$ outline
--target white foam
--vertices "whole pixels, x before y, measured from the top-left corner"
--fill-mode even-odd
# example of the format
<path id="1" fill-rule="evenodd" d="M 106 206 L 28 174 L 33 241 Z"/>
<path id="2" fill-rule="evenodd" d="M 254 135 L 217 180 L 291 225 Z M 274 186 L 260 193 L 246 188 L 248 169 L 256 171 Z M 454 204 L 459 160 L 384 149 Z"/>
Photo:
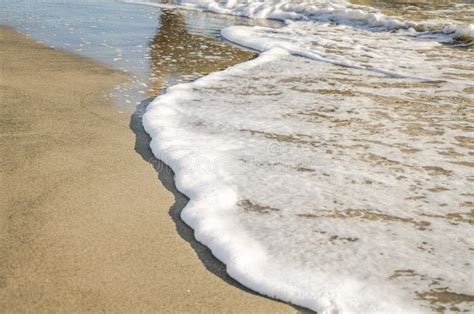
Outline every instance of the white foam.
<path id="1" fill-rule="evenodd" d="M 342 1 L 301 3 L 296 6 L 287 3 L 249 2 L 244 3 L 227 1 L 186 4 L 195 8 L 255 17 L 292 18 L 285 27 L 278 29 L 236 26 L 224 29 L 222 33 L 226 39 L 263 52 L 258 58 L 187 84 L 175 85 L 153 101 L 143 117 L 143 123 L 152 140 L 150 145 L 155 155 L 174 169 L 177 188 L 191 199 L 182 213 L 183 220 L 194 229 L 196 239 L 210 248 L 215 256 L 225 263 L 230 276 L 257 292 L 324 313 L 407 313 L 427 312 L 446 306 L 469 311 L 471 304 L 459 296 L 474 294 L 471 283 L 473 270 L 472 212 L 474 175 L 472 171 L 472 82 L 474 60 L 469 50 L 457 51 L 437 43 L 447 36 L 442 33 L 419 34 L 403 21 L 383 17 L 370 12 L 357 14 Z M 454 26 L 443 31 L 451 37 L 469 32 Z M 439 293 L 453 293 L 453 299 L 446 301 L 436 299 Z M 393 33 L 374 28 L 404 30 Z"/>
<path id="2" fill-rule="evenodd" d="M 252 27 L 236 26 L 223 29 L 222 34 L 227 40 L 259 51 L 266 51 L 275 47 L 285 49 L 291 54 L 308 58 L 316 61 L 320 61 L 342 66 L 382 73 L 394 77 L 402 77 L 428 81 L 434 77 L 424 77 L 427 71 L 426 65 L 419 66 L 419 53 L 411 54 L 411 49 L 407 49 L 407 54 L 402 58 L 398 57 L 399 51 L 393 47 L 401 48 L 412 44 L 414 39 L 403 36 L 395 36 L 393 34 L 365 32 L 345 25 L 331 26 L 326 23 L 302 22 L 294 22 L 281 29 L 272 29 L 260 27 Z M 419 45 L 419 49 L 429 50 L 438 43 L 430 41 Z M 393 54 L 393 59 L 385 53 Z"/>
<path id="3" fill-rule="evenodd" d="M 429 25 L 434 21 L 429 21 L 425 24 L 408 21 L 384 15 L 380 11 L 368 6 L 356 5 L 344 0 L 300 0 L 296 1 L 288 0 L 265 1 L 257 0 L 245 0 L 241 1 L 231 0 L 218 1 L 206 0 L 182 0 L 174 3 L 162 3 L 152 0 L 122 0 L 123 2 L 154 6 L 164 8 L 173 8 L 178 7 L 193 10 L 197 10 L 208 11 L 221 14 L 237 15 L 252 18 L 260 18 L 275 19 L 285 21 L 295 21 L 308 20 L 322 22 L 327 22 L 350 25 L 354 27 L 370 28 L 390 31 L 402 29 L 410 29 L 427 30 Z M 444 33 L 454 35 L 450 38 L 455 39 L 473 40 L 473 30 L 474 24 L 453 24 L 448 21 L 448 25 L 440 28 Z"/>
<path id="4" fill-rule="evenodd" d="M 453 24 L 446 26 L 443 30 L 443 32 L 447 34 L 451 34 L 455 37 L 453 38 L 469 40 L 474 40 L 474 24 L 462 25 L 458 25 Z"/>
<path id="5" fill-rule="evenodd" d="M 214 255 L 226 264 L 228 273 L 245 285 L 259 292 L 321 311 L 341 310 L 341 305 L 348 303 L 347 309 L 351 308 L 353 301 L 359 295 L 365 296 L 367 302 L 361 310 L 379 311 L 399 308 L 391 296 L 384 302 L 375 302 L 376 291 L 351 278 L 340 277 L 335 274 L 308 273 L 291 265 L 284 264 L 267 256 L 267 249 L 250 236 L 246 228 L 238 223 L 240 213 L 237 203 L 239 196 L 233 179 L 225 174 L 225 167 L 238 166 L 232 158 L 232 152 L 243 148 L 235 141 L 228 142 L 212 135 L 198 134 L 183 127 L 182 123 L 187 120 L 182 117 L 192 113 L 186 111 L 180 106 L 185 100 L 191 101 L 194 95 L 191 91 L 197 88 L 204 88 L 220 81 L 230 75 L 239 75 L 254 67 L 271 61 L 281 55 L 286 55 L 285 51 L 274 49 L 255 60 L 220 73 L 214 73 L 193 83 L 174 86 L 168 90 L 166 94 L 157 98 L 149 107 L 143 121 L 146 130 L 152 137 L 151 147 L 156 156 L 168 163 L 176 173 L 176 183 L 178 188 L 191 198 L 182 215 L 183 220 L 194 229 L 196 239 L 210 247 Z M 223 167 L 217 173 L 215 168 Z M 206 151 L 203 147 L 213 148 Z"/>
<path id="6" fill-rule="evenodd" d="M 236 1 L 232 0 L 224 1 L 208 1 L 184 0 L 179 2 L 179 6 L 194 9 L 198 9 L 223 14 L 229 14 L 255 18 L 265 18 L 283 20 L 307 20 L 332 21 L 342 23 L 351 23 L 355 24 L 359 23 L 371 27 L 382 27 L 388 29 L 408 28 L 414 26 L 415 24 L 402 21 L 395 18 L 388 18 L 376 10 L 371 10 L 371 12 L 366 12 L 351 4 L 346 1 L 340 0 L 334 1 L 317 1 L 313 0 L 297 1 Z M 136 0 L 126 0 L 128 2 L 151 5 L 159 7 L 169 7 L 174 4 L 164 4 L 153 1 Z"/>
<path id="7" fill-rule="evenodd" d="M 428 291 L 437 278 L 442 278 L 441 285 L 459 293 L 472 293 L 468 284 L 472 268 L 468 263 L 472 255 L 467 248 L 471 244 L 470 227 L 465 222 L 454 225 L 440 217 L 448 215 L 471 191 L 465 166 L 451 164 L 437 151 L 446 151 L 456 146 L 456 137 L 464 136 L 462 130 L 449 130 L 452 123 L 464 123 L 452 116 L 434 128 L 442 128 L 445 132 L 434 138 L 414 138 L 399 132 L 408 121 L 391 122 L 391 115 L 398 114 L 365 97 L 351 97 L 348 103 L 331 94 L 305 93 L 298 90 L 322 89 L 349 90 L 354 87 L 335 74 L 327 75 L 335 70 L 331 64 L 307 63 L 302 59 L 286 55 L 284 50 L 272 50 L 255 60 L 219 73 L 212 74 L 193 83 L 174 86 L 152 103 L 144 116 L 144 126 L 153 139 L 151 145 L 156 156 L 170 165 L 176 173 L 177 188 L 190 197 L 190 204 L 183 210 L 182 219 L 195 230 L 196 239 L 211 248 L 214 255 L 225 263 L 229 274 L 243 284 L 258 292 L 322 312 L 423 312 L 430 303 L 418 301 L 415 291 Z M 355 124 L 382 128 L 385 133 L 370 134 L 369 128 L 335 126 L 353 117 L 356 111 Z M 357 88 L 361 91 L 382 97 L 396 95 L 391 88 Z M 331 119 L 323 119 L 315 126 L 304 113 L 322 109 Z M 433 178 L 426 169 L 441 165 L 453 177 Z M 376 87 L 375 82 L 398 83 L 392 79 L 376 75 L 367 79 Z M 387 167 L 369 162 L 370 155 L 388 162 Z M 358 78 L 358 70 L 347 69 L 344 78 Z M 381 110 L 387 113 L 388 118 L 375 120 L 372 115 Z M 449 189 L 439 194 L 427 190 L 437 185 Z M 366 214 L 348 208 L 363 208 L 377 219 L 363 218 Z M 421 87 L 405 90 L 403 94 L 424 93 Z M 402 153 L 403 149 L 420 149 L 420 153 Z M 327 150 L 334 150 L 338 155 L 328 154 Z M 437 143 L 429 144 L 428 139 Z"/>

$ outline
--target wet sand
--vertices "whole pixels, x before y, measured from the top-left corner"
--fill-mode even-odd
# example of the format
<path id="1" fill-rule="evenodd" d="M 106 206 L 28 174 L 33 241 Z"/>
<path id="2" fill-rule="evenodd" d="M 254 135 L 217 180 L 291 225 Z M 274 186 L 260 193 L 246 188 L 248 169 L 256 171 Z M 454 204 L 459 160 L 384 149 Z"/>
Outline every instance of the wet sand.
<path id="1" fill-rule="evenodd" d="M 0 97 L 2 104 L 0 116 L 1 185 L 0 228 L 0 313 L 35 312 L 279 312 L 295 311 L 292 307 L 257 295 L 244 289 L 225 274 L 224 266 L 213 258 L 208 250 L 193 239 L 192 231 L 179 220 L 179 213 L 187 200 L 174 189 L 171 172 L 152 156 L 148 149 L 148 138 L 141 128 L 139 116 L 121 113 L 104 99 L 103 92 L 128 79 L 123 74 L 86 59 L 42 46 L 9 29 L 0 27 Z"/>

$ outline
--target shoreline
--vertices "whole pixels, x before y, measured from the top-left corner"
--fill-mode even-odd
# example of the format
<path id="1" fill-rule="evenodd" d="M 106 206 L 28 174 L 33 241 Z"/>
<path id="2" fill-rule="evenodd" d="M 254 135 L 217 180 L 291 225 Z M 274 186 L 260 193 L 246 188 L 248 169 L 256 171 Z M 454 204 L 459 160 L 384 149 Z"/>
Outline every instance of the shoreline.
<path id="1" fill-rule="evenodd" d="M 104 99 L 102 94 L 127 79 L 125 75 L 88 59 L 41 45 L 9 28 L 0 26 L 2 72 L 9 80 L 1 79 L 2 107 L 2 181 L 4 204 L 0 210 L 2 225 L 0 236 L 0 312 L 127 311 L 220 311 L 295 312 L 291 306 L 258 295 L 244 288 L 228 277 L 224 266 L 213 257 L 208 249 L 193 239 L 193 231 L 178 218 L 187 199 L 175 190 L 172 174 L 162 163 L 153 158 L 148 146 L 148 137 L 142 129 L 139 116 L 119 113 L 118 109 Z"/>

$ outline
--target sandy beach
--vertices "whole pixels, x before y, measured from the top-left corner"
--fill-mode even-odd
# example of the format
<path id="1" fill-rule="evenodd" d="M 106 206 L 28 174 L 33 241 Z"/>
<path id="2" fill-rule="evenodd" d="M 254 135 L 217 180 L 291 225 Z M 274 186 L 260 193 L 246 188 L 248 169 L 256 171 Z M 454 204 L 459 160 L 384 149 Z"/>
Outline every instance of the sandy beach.
<path id="1" fill-rule="evenodd" d="M 127 78 L 123 73 L 107 68 L 90 60 L 40 45 L 3 26 L 0 30 L 0 90 L 2 106 L 0 117 L 1 182 L 0 233 L 0 313 L 52 312 L 292 312 L 294 308 L 249 292 L 227 276 L 223 265 L 214 259 L 206 248 L 193 240 L 192 231 L 179 220 L 179 214 L 187 200 L 174 189 L 171 172 L 153 158 L 148 148 L 148 138 L 139 125 L 140 117 L 121 112 L 104 98 L 103 94 Z"/>

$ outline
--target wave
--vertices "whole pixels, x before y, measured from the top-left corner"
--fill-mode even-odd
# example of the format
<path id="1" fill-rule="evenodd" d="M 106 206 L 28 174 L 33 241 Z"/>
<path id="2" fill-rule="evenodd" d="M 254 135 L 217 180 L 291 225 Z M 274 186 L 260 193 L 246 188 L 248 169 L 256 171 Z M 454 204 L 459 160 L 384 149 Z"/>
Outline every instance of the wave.
<path id="1" fill-rule="evenodd" d="M 272 62 L 288 54 L 285 50 L 275 48 L 262 54 L 259 58 L 207 76 L 190 83 L 177 85 L 169 88 L 165 94 L 156 98 L 149 106 L 143 118 L 143 126 L 152 139 L 150 146 L 155 156 L 171 166 L 176 175 L 175 179 L 177 188 L 189 197 L 190 201 L 183 211 L 181 217 L 183 221 L 194 229 L 196 239 L 210 248 L 213 254 L 225 264 L 228 274 L 244 285 L 259 293 L 324 313 L 349 312 L 377 313 L 384 312 L 414 312 L 413 306 L 407 307 L 393 288 L 376 285 L 371 286 L 355 276 L 350 276 L 332 271 L 316 271 L 280 260 L 271 253 L 263 242 L 255 238 L 246 225 L 241 224 L 242 216 L 242 207 L 249 211 L 269 211 L 278 210 L 271 207 L 260 206 L 253 200 L 242 200 L 242 190 L 232 181 L 241 180 L 248 181 L 249 172 L 240 177 L 237 173 L 246 168 L 234 153 L 245 147 L 238 144 L 239 137 L 233 138 L 222 138 L 206 132 L 199 132 L 195 128 L 199 110 L 190 112 L 187 105 L 195 99 L 207 101 L 196 95 L 193 91 L 217 85 L 222 88 L 228 79 L 244 74 L 248 76 L 248 71 Z M 254 189 L 264 189 L 268 187 L 249 183 Z M 264 227 L 256 233 L 266 234 L 264 226 L 257 223 L 257 228 Z M 263 147 L 271 152 L 272 143 L 266 143 Z M 265 152 L 250 151 L 248 153 L 264 156 Z M 278 249 L 285 255 L 285 245 Z M 300 188 L 301 184 L 295 184 L 294 188 Z M 301 191 L 311 196 L 310 191 Z M 216 125 L 216 131 L 223 126 Z M 194 127 L 184 127 L 185 123 Z M 261 176 L 258 172 L 251 175 Z M 304 250 L 305 246 L 299 248 Z"/>
<path id="2" fill-rule="evenodd" d="M 224 37 L 236 43 L 261 51 L 258 58 L 188 83 L 173 86 L 151 103 L 143 117 L 143 124 L 152 139 L 150 145 L 155 156 L 171 166 L 176 175 L 176 186 L 191 199 L 182 213 L 182 219 L 194 229 L 196 239 L 206 245 L 226 265 L 228 274 L 244 285 L 260 293 L 324 313 L 429 312 L 446 306 L 467 311 L 472 303 L 472 240 L 470 236 L 472 196 L 470 169 L 472 116 L 472 72 L 474 65 L 469 51 L 448 49 L 439 43 L 439 39 L 454 38 L 471 31 L 453 26 L 435 34 L 421 34 L 408 23 L 385 17 L 371 8 L 361 12 L 343 1 L 315 1 L 292 4 L 277 2 L 225 2 L 181 3 L 188 7 L 228 14 L 287 19 L 284 28 L 232 26 L 221 31 Z"/>
<path id="3" fill-rule="evenodd" d="M 260 18 L 275 19 L 284 21 L 291 20 L 296 21 L 305 20 L 309 20 L 321 22 L 331 22 L 349 25 L 356 27 L 372 28 L 376 30 L 394 31 L 400 29 L 409 29 L 416 30 L 421 32 L 430 30 L 433 26 L 426 24 L 413 22 L 387 16 L 383 14 L 378 10 L 368 6 L 352 4 L 344 0 L 279 0 L 275 1 L 245 0 L 238 1 L 234 0 L 217 1 L 205 0 L 184 0 L 168 3 L 162 3 L 151 0 L 123 0 L 125 2 L 163 7 L 176 7 L 199 10 L 203 10 L 220 14 L 236 15 L 251 18 Z M 457 40 L 472 41 L 474 38 L 474 24 L 455 24 L 449 23 L 440 29 L 443 33 L 451 35 L 451 40 Z"/>

